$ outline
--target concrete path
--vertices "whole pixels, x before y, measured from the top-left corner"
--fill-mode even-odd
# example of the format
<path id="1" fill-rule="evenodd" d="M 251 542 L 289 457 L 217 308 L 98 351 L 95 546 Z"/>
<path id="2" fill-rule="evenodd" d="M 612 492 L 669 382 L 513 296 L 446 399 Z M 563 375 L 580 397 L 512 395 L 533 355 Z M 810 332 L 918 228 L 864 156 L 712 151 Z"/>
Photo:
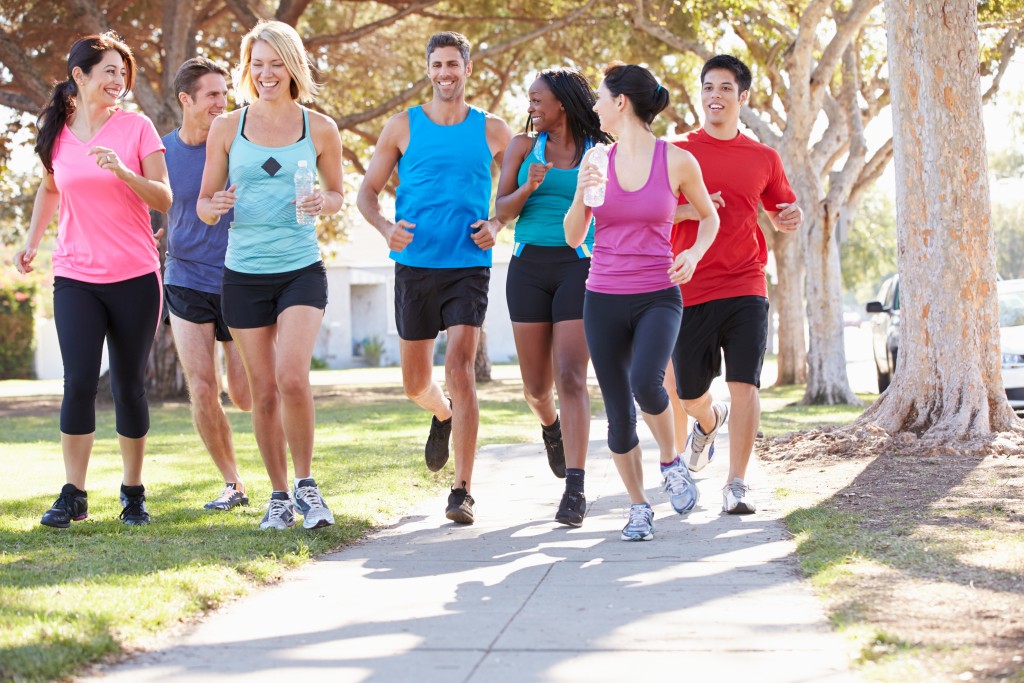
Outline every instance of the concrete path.
<path id="1" fill-rule="evenodd" d="M 291 573 L 281 584 L 258 592 L 211 616 L 159 652 L 148 653 L 87 680 L 111 682 L 184 681 L 301 681 L 463 683 L 699 681 L 816 682 L 850 681 L 843 641 L 829 630 L 821 607 L 797 572 L 794 550 L 770 497 L 771 484 L 755 472 L 751 478 L 761 510 L 756 515 L 740 517 L 720 514 L 727 438 L 718 438 L 722 452 L 698 478 L 702 496 L 696 510 L 686 518 L 675 515 L 658 485 L 656 449 L 646 433 L 644 446 L 648 491 L 656 512 L 656 538 L 648 543 L 618 540 L 628 502 L 603 441 L 605 422 L 595 420 L 587 478 L 589 513 L 581 529 L 570 529 L 552 522 L 563 485 L 550 474 L 540 444 L 483 448 L 479 455 L 475 488 L 477 524 L 458 528 L 443 517 L 445 498 L 431 499 L 394 525 L 353 546 Z"/>

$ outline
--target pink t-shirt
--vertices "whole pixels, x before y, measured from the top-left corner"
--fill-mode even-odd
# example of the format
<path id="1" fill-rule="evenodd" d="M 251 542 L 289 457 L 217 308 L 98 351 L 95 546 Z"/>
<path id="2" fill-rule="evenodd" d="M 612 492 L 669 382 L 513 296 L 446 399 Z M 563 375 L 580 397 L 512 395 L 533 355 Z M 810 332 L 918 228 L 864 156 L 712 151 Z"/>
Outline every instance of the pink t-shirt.
<path id="1" fill-rule="evenodd" d="M 135 173 L 142 174 L 142 160 L 148 155 L 165 149 L 151 121 L 143 115 L 118 109 L 89 142 L 82 142 L 65 126 L 56 142 L 53 157 L 54 180 L 60 195 L 57 246 L 52 256 L 54 275 L 92 283 L 108 283 L 122 281 L 159 271 L 159 254 L 153 242 L 148 206 L 130 187 L 109 171 L 98 167 L 95 155 L 86 155 L 92 147 L 101 146 L 114 150 L 124 165 Z"/>

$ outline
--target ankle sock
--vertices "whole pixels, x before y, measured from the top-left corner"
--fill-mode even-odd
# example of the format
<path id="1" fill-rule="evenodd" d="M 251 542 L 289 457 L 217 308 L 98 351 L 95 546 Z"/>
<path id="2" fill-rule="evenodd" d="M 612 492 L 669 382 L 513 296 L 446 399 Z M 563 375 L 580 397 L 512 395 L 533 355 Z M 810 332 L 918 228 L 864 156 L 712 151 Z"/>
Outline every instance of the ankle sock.
<path id="1" fill-rule="evenodd" d="M 61 488 L 61 493 L 72 493 L 79 496 L 87 497 L 86 491 L 79 489 L 72 484 L 68 483 Z"/>
<path id="2" fill-rule="evenodd" d="M 145 489 L 144 485 L 129 486 L 122 484 L 120 490 L 125 496 L 130 497 L 136 497 L 144 494 Z"/>
<path id="3" fill-rule="evenodd" d="M 566 468 L 566 479 L 565 488 L 567 492 L 582 493 L 584 492 L 584 486 L 585 472 L 583 469 L 573 468 Z"/>
<path id="4" fill-rule="evenodd" d="M 271 500 L 290 500 L 289 493 L 288 491 L 272 491 Z"/>
<path id="5" fill-rule="evenodd" d="M 667 463 L 660 463 L 660 468 L 662 472 L 673 467 L 679 466 L 680 460 L 677 455 L 671 462 Z"/>
<path id="6" fill-rule="evenodd" d="M 294 486 L 296 489 L 305 486 L 315 486 L 316 484 L 314 478 L 311 476 L 307 477 L 301 478 L 294 478 Z"/>

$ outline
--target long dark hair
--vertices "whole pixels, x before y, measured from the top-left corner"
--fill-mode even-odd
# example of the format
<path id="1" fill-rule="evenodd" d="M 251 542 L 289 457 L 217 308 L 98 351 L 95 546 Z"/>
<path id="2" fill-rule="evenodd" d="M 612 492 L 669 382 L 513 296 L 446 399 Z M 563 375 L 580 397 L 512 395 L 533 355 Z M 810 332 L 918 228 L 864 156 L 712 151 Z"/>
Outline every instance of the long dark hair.
<path id="1" fill-rule="evenodd" d="M 587 147 L 588 139 L 594 143 L 611 143 L 612 140 L 608 134 L 601 130 L 599 118 L 593 108 L 596 98 L 592 85 L 585 75 L 576 68 L 557 67 L 538 72 L 537 78 L 544 80 L 554 96 L 564 108 L 569 128 L 575 143 L 574 167 L 579 164 Z M 525 129 L 528 134 L 533 131 L 533 123 L 528 117 Z"/>
<path id="2" fill-rule="evenodd" d="M 53 174 L 53 155 L 56 142 L 63 128 L 75 110 L 75 96 L 78 92 L 72 73 L 75 67 L 80 68 L 85 74 L 89 74 L 94 66 L 102 60 L 105 52 L 112 50 L 120 54 L 126 71 L 124 96 L 133 87 L 136 70 L 136 63 L 131 51 L 115 32 L 109 31 L 102 34 L 94 34 L 78 39 L 70 49 L 67 62 L 67 80 L 56 83 L 48 101 L 37 120 L 38 135 L 34 150 L 39 156 L 47 172 Z"/>
<path id="3" fill-rule="evenodd" d="M 649 126 L 655 118 L 669 103 L 669 93 L 646 68 L 638 65 L 612 61 L 604 70 L 604 85 L 613 96 L 626 95 L 632 104 L 633 111 L 642 122 Z"/>

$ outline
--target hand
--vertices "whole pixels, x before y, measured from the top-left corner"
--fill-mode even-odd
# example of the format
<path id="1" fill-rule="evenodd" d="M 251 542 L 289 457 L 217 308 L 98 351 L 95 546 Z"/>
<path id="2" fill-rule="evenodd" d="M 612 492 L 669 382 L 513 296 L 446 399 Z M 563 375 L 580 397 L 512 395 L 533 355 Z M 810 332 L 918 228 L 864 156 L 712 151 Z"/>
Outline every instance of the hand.
<path id="1" fill-rule="evenodd" d="M 161 228 L 152 234 L 153 243 L 155 247 L 159 250 L 161 240 L 165 233 L 165 229 Z"/>
<path id="2" fill-rule="evenodd" d="M 95 155 L 97 166 L 111 172 L 118 178 L 124 180 L 132 173 L 123 164 L 114 150 L 106 147 L 98 146 L 93 146 L 87 153 L 87 155 Z"/>
<path id="3" fill-rule="evenodd" d="M 296 204 L 297 208 L 307 215 L 317 216 L 321 214 L 324 204 L 324 196 L 318 189 L 314 189 L 314 191 L 301 202 L 297 202 L 293 200 L 292 204 Z"/>
<path id="4" fill-rule="evenodd" d="M 700 217 L 693 205 L 686 203 L 677 206 L 674 219 L 674 223 L 686 221 L 699 221 Z M 721 196 L 721 191 L 709 195 L 716 210 L 725 206 L 725 203 Z"/>
<path id="5" fill-rule="evenodd" d="M 413 230 L 417 226 L 403 219 L 391 224 L 391 228 L 385 236 L 388 246 L 392 251 L 399 252 L 403 251 L 413 239 Z"/>
<path id="6" fill-rule="evenodd" d="M 577 193 L 581 194 L 586 187 L 602 185 L 607 182 L 607 177 L 605 173 L 598 169 L 596 165 L 590 162 L 591 155 L 594 147 L 585 154 L 578 174 L 577 189 Z"/>
<path id="7" fill-rule="evenodd" d="M 536 163 L 530 164 L 528 171 L 528 177 L 526 181 L 526 187 L 532 192 L 539 188 L 545 178 L 547 171 L 553 167 L 553 163 L 549 162 L 544 165 Z"/>
<path id="8" fill-rule="evenodd" d="M 211 224 L 216 223 L 224 215 L 232 209 L 237 199 L 236 191 L 237 185 L 233 184 L 225 190 L 218 191 L 214 193 L 210 200 L 208 209 L 209 213 L 214 219 Z"/>
<path id="9" fill-rule="evenodd" d="M 15 267 L 19 273 L 26 274 L 34 270 L 31 264 L 37 253 L 37 248 L 27 247 L 14 254 L 13 262 Z"/>
<path id="10" fill-rule="evenodd" d="M 696 253 L 688 249 L 681 252 L 674 260 L 668 272 L 671 282 L 676 285 L 688 283 L 692 278 L 700 258 Z"/>
<path id="11" fill-rule="evenodd" d="M 496 242 L 496 235 L 503 225 L 495 219 L 479 220 L 471 224 L 471 240 L 482 250 L 492 249 Z"/>
<path id="12" fill-rule="evenodd" d="M 773 223 L 780 232 L 788 233 L 797 230 L 802 223 L 803 217 L 802 209 L 796 204 L 788 203 L 777 203 L 778 212 Z"/>

